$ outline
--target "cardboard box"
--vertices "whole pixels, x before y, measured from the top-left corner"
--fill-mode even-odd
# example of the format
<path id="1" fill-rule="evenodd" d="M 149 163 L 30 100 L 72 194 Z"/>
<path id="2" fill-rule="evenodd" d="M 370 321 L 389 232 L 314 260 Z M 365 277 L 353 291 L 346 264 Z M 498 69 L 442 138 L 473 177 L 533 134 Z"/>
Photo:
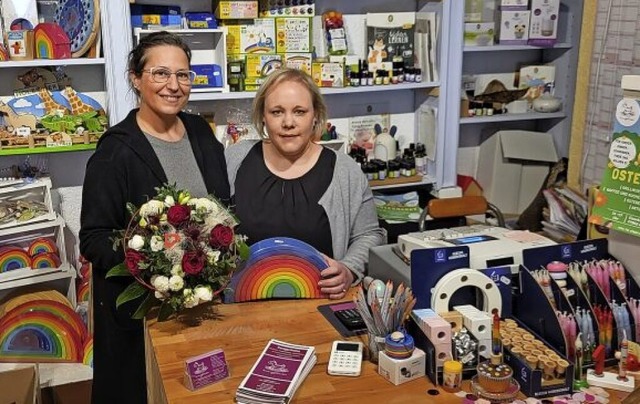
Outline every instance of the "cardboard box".
<path id="1" fill-rule="evenodd" d="M 559 0 L 531 0 L 531 15 L 530 19 L 529 44 L 539 46 L 553 46 L 557 40 L 557 36 L 560 2 Z"/>
<path id="2" fill-rule="evenodd" d="M 464 28 L 464 45 L 469 46 L 489 46 L 494 45 L 495 26 L 494 22 L 479 22 L 477 23 L 465 23 Z"/>
<path id="3" fill-rule="evenodd" d="M 415 348 L 411 357 L 404 359 L 394 359 L 387 356 L 383 351 L 379 353 L 378 373 L 395 385 L 399 385 L 423 376 L 425 376 L 426 359 L 425 352 L 418 348 Z"/>
<path id="4" fill-rule="evenodd" d="M 2 403 L 37 403 L 41 402 L 40 397 L 40 383 L 37 365 L 33 364 L 21 364 L 10 370 L 0 370 L 0 396 Z"/>
<path id="5" fill-rule="evenodd" d="M 320 87 L 344 87 L 344 71 L 342 63 L 322 62 L 314 62 L 312 65 L 312 77 L 315 83 Z"/>
<path id="6" fill-rule="evenodd" d="M 220 1 L 215 11 L 215 16 L 219 19 L 252 19 L 258 17 L 258 1 L 248 1 Z"/>
<path id="7" fill-rule="evenodd" d="M 235 24 L 224 24 L 227 28 L 227 54 L 258 53 L 275 53 L 276 49 L 276 32 L 274 19 L 270 18 L 258 18 L 252 21 L 233 23 Z"/>
<path id="8" fill-rule="evenodd" d="M 131 4 L 131 22 L 132 28 L 148 28 L 152 26 L 175 27 L 180 28 L 182 24 L 181 10 L 179 6 L 144 5 L 135 4 Z"/>
<path id="9" fill-rule="evenodd" d="M 268 76 L 272 72 L 282 66 L 282 55 L 251 54 L 247 54 L 246 57 L 246 78 L 262 78 Z"/>
<path id="10" fill-rule="evenodd" d="M 304 71 L 309 75 L 311 75 L 312 59 L 312 53 L 291 53 L 282 55 L 283 62 L 285 67 Z"/>
<path id="11" fill-rule="evenodd" d="M 530 13 L 529 11 L 511 10 L 504 10 L 500 12 L 500 21 L 498 27 L 498 42 L 501 44 L 527 44 L 529 36 L 529 25 Z"/>
<path id="12" fill-rule="evenodd" d="M 528 8 L 528 1 L 530 0 L 500 0 L 499 7 L 500 10 L 527 10 Z"/>
<path id="13" fill-rule="evenodd" d="M 11 60 L 30 60 L 34 59 L 35 52 L 34 51 L 34 30 L 18 30 L 16 31 L 8 31 L 5 35 L 8 53 Z"/>
<path id="14" fill-rule="evenodd" d="M 477 179 L 488 201 L 494 204 L 505 214 L 520 214 L 530 203 L 540 189 L 549 170 L 550 163 L 556 163 L 558 158 L 552 135 L 548 133 L 517 130 L 507 130 L 497 132 L 481 144 L 478 158 Z"/>
<path id="15" fill-rule="evenodd" d="M 311 27 L 312 19 L 303 17 L 283 17 L 281 18 L 276 18 L 276 33 L 277 37 L 276 48 L 277 53 L 307 53 L 311 52 Z"/>

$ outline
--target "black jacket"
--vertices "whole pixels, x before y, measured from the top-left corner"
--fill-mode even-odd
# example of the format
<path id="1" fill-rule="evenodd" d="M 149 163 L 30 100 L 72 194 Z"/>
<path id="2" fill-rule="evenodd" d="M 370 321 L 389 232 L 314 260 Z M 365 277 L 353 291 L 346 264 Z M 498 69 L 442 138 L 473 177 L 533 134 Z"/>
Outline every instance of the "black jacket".
<path id="1" fill-rule="evenodd" d="M 87 163 L 83 188 L 80 239 L 80 253 L 92 263 L 93 298 L 94 308 L 94 375 L 92 403 L 146 403 L 146 390 L 144 360 L 144 345 L 141 320 L 130 320 L 140 301 L 129 302 L 116 310 L 115 305 L 116 297 L 133 281 L 130 277 L 104 279 L 109 269 L 122 262 L 124 257 L 122 249 L 113 250 L 114 230 L 125 229 L 130 218 L 126 208 L 127 201 L 139 206 L 155 195 L 155 188 L 167 182 L 167 177 L 152 147 L 137 124 L 136 117 L 137 110 L 133 110 L 123 121 L 111 128 L 100 138 L 96 150 Z M 230 192 L 223 149 L 205 120 L 198 116 L 180 113 L 199 168 L 209 193 L 228 203 Z"/>

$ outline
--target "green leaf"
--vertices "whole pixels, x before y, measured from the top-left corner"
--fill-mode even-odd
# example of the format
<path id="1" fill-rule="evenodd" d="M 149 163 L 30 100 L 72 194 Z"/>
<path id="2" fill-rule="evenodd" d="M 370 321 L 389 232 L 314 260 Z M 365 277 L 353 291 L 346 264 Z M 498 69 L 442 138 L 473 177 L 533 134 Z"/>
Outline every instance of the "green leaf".
<path id="1" fill-rule="evenodd" d="M 175 312 L 174 308 L 167 302 L 165 300 L 160 307 L 158 315 L 158 321 L 160 322 L 167 321 L 171 315 Z"/>
<path id="2" fill-rule="evenodd" d="M 118 297 L 116 301 L 116 306 L 117 308 L 123 304 L 130 301 L 141 297 L 144 293 L 148 291 L 145 287 L 137 282 L 134 282 L 127 287 Z"/>
<path id="3" fill-rule="evenodd" d="M 244 260 L 248 259 L 250 251 L 250 249 L 248 245 L 246 243 L 242 242 L 238 247 L 239 253 L 241 258 Z"/>
<path id="4" fill-rule="evenodd" d="M 140 305 L 136 311 L 132 316 L 132 319 L 143 319 L 147 313 L 154 305 L 158 300 L 150 291 L 144 301 Z"/>
<path id="5" fill-rule="evenodd" d="M 110 269 L 106 275 L 106 278 L 118 276 L 132 276 L 125 264 L 124 262 L 117 265 Z"/>

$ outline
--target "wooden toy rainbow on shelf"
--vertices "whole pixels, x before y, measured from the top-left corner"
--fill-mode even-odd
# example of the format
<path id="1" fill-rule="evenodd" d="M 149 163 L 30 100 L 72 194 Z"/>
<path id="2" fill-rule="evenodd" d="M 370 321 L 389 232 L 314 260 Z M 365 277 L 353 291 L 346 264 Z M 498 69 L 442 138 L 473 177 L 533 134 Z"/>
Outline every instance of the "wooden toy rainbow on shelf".
<path id="1" fill-rule="evenodd" d="M 84 341 L 88 338 L 86 328 L 79 315 L 66 305 L 50 300 L 32 300 L 16 306 L 6 313 L 0 321 L 0 362 L 82 362 L 85 355 Z"/>
<path id="2" fill-rule="evenodd" d="M 301 241 L 294 239 L 281 237 L 283 238 L 271 238 L 253 244 L 250 249 L 250 255 L 244 267 L 233 276 L 229 287 L 230 291 L 225 293 L 225 303 L 276 298 L 321 298 L 326 296 L 318 288 L 318 282 L 321 278 L 321 272 L 328 266 L 324 258 L 316 249 Z"/>

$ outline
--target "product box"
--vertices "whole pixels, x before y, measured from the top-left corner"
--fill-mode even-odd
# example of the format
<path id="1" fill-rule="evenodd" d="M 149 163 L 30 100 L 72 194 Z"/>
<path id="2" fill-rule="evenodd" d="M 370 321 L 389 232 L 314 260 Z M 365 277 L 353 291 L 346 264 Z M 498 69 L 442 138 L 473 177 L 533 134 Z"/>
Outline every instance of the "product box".
<path id="1" fill-rule="evenodd" d="M 215 16 L 219 19 L 252 19 L 258 17 L 258 1 L 226 1 L 220 1 L 215 11 Z"/>
<path id="2" fill-rule="evenodd" d="M 175 27 L 180 28 L 182 24 L 181 11 L 179 6 L 142 5 L 139 4 L 130 4 L 131 16 L 131 23 L 133 28 L 148 28 L 152 26 Z"/>
<path id="3" fill-rule="evenodd" d="M 526 97 L 527 99 L 532 100 L 539 97 L 545 92 L 551 92 L 555 85 L 555 66 L 551 65 L 532 65 L 528 66 L 524 66 L 520 69 L 519 76 L 519 88 L 524 89 L 530 89 Z"/>
<path id="4" fill-rule="evenodd" d="M 464 23 L 464 46 L 489 46 L 494 45 L 495 23 L 493 22 L 480 22 L 476 23 Z"/>
<path id="5" fill-rule="evenodd" d="M 245 91 L 257 91 L 262 84 L 266 81 L 266 77 L 253 77 L 251 78 L 246 78 L 244 79 L 244 83 Z"/>
<path id="6" fill-rule="evenodd" d="M 425 352 L 418 348 L 415 348 L 411 357 L 404 359 L 394 359 L 387 356 L 384 351 L 379 352 L 378 373 L 395 385 L 399 385 L 412 380 L 425 376 L 426 357 Z"/>
<path id="7" fill-rule="evenodd" d="M 40 390 L 40 382 L 38 369 L 38 365 L 34 364 L 22 364 L 18 365 L 11 365 L 12 369 L 0 369 L 0 390 L 2 393 L 2 403 L 17 403 L 32 404 L 41 403 Z"/>
<path id="8" fill-rule="evenodd" d="M 465 5 L 464 22 L 481 22 L 492 21 L 494 18 L 495 9 L 496 5 L 496 0 L 465 0 Z"/>
<path id="9" fill-rule="evenodd" d="M 192 65 L 192 69 L 196 74 L 196 76 L 192 86 L 194 90 L 207 88 L 218 87 L 223 87 L 224 82 L 221 65 L 213 64 L 200 64 L 198 65 Z"/>
<path id="10" fill-rule="evenodd" d="M 271 17 L 294 16 L 313 17 L 315 14 L 315 0 L 298 1 L 290 2 L 288 1 L 284 4 L 282 0 L 260 0 L 259 11 L 260 17 Z"/>
<path id="11" fill-rule="evenodd" d="M 258 53 L 275 53 L 276 49 L 276 32 L 274 19 L 270 18 L 257 18 L 252 21 L 240 22 L 232 24 L 224 24 L 227 28 L 227 54 Z"/>
<path id="12" fill-rule="evenodd" d="M 19 30 L 17 31 L 9 31 L 5 34 L 7 49 L 10 60 L 30 60 L 34 59 L 34 30 Z"/>
<path id="13" fill-rule="evenodd" d="M 280 18 L 276 18 L 276 34 L 277 38 L 276 45 L 276 49 L 277 53 L 307 53 L 311 52 L 311 27 L 312 19 L 304 17 L 284 17 Z"/>
<path id="14" fill-rule="evenodd" d="M 251 54 L 247 54 L 246 57 L 246 78 L 262 78 L 268 76 L 272 72 L 282 66 L 282 55 Z"/>
<path id="15" fill-rule="evenodd" d="M 526 209 L 540 189 L 549 170 L 550 163 L 557 163 L 558 157 L 552 135 L 548 133 L 517 130 L 505 130 L 497 132 L 482 143 L 479 152 L 477 172 L 477 179 L 488 201 L 494 204 L 505 214 L 519 214 Z"/>
<path id="16" fill-rule="evenodd" d="M 320 62 L 314 62 L 312 65 L 312 77 L 315 83 L 320 87 L 344 87 L 344 71 L 342 63 Z"/>
<path id="17" fill-rule="evenodd" d="M 187 28 L 192 29 L 214 29 L 218 27 L 217 22 L 213 14 L 205 12 L 186 12 L 185 16 Z"/>
<path id="18" fill-rule="evenodd" d="M 572 392 L 573 383 L 574 365 L 561 353 L 554 350 L 561 359 L 567 360 L 569 365 L 565 370 L 563 376 L 559 377 L 546 378 L 543 374 L 543 370 L 539 368 L 533 369 L 522 357 L 512 354 L 509 349 L 503 349 L 503 355 L 505 363 L 511 367 L 513 371 L 513 378 L 519 383 L 521 392 L 529 397 L 534 397 L 539 399 L 554 396 L 558 396 Z M 533 334 L 538 340 L 545 341 L 520 322 L 518 322 L 519 327 L 525 329 Z M 553 349 L 547 345 L 548 349 Z"/>
<path id="19" fill-rule="evenodd" d="M 517 10 L 502 10 L 500 13 L 500 18 L 498 28 L 498 43 L 503 44 L 527 44 L 529 37 L 529 26 L 530 12 L 526 10 L 525 11 Z"/>
<path id="20" fill-rule="evenodd" d="M 530 19 L 529 44 L 539 46 L 553 46 L 557 40 L 557 35 L 560 1 L 558 0 L 531 0 L 531 15 Z"/>
<path id="21" fill-rule="evenodd" d="M 529 0 L 499 0 L 499 9 L 502 10 L 527 10 L 528 8 L 528 4 Z"/>
<path id="22" fill-rule="evenodd" d="M 288 53 L 282 55 L 283 64 L 288 68 L 291 68 L 303 71 L 310 75 L 312 70 L 312 53 Z"/>

